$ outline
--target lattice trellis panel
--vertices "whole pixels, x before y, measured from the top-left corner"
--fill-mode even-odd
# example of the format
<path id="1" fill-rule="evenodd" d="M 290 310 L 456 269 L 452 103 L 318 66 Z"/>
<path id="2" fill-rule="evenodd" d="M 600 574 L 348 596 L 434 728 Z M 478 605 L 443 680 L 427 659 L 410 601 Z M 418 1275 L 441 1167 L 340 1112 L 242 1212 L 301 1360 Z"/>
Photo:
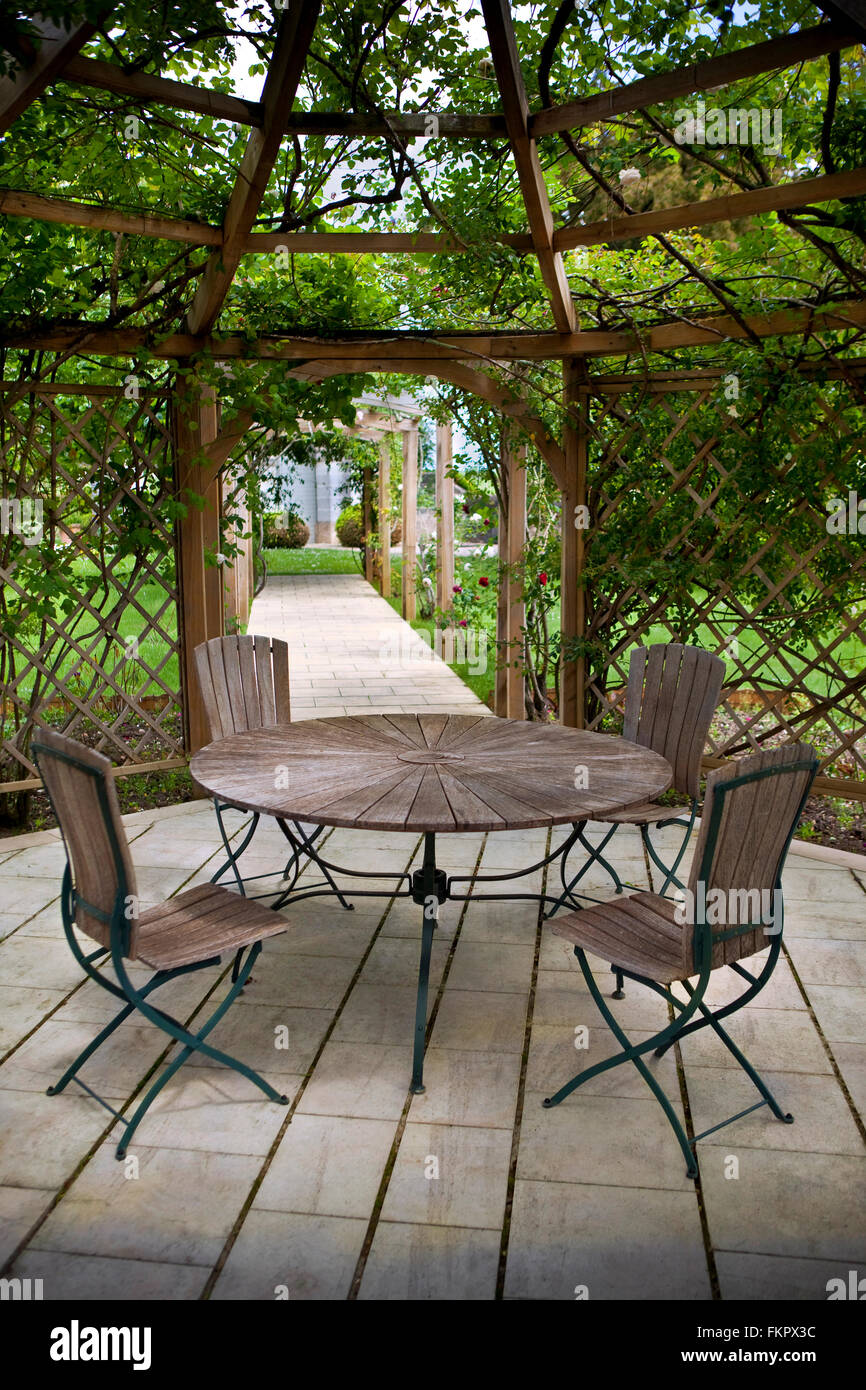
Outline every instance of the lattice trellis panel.
<path id="1" fill-rule="evenodd" d="M 43 387 L 23 393 L 16 387 L 0 392 L 0 498 L 5 499 L 0 547 L 0 577 L 4 583 L 0 611 L 0 671 L 3 735 L 0 753 L 0 792 L 32 778 L 36 770 L 27 750 L 34 727 L 46 723 L 106 753 L 116 765 L 147 765 L 183 757 L 171 453 L 165 397 L 149 393 L 132 400 L 116 389 Z M 22 520 L 40 503 L 41 534 L 22 535 Z"/>
<path id="2" fill-rule="evenodd" d="M 711 732 L 711 753 L 719 760 L 796 738 L 812 740 L 821 754 L 823 776 L 837 779 L 840 795 L 866 792 L 866 537 L 856 530 L 857 482 L 866 496 L 864 378 L 860 370 L 801 381 L 804 409 L 793 408 L 797 394 L 766 402 L 737 398 L 732 380 L 701 373 L 698 380 L 592 385 L 583 395 L 588 442 L 587 604 L 585 702 L 588 727 L 610 726 L 624 694 L 629 652 L 635 644 L 672 640 L 692 642 L 719 653 L 728 662 L 724 698 Z M 845 530 L 827 531 L 832 498 L 846 502 Z"/>

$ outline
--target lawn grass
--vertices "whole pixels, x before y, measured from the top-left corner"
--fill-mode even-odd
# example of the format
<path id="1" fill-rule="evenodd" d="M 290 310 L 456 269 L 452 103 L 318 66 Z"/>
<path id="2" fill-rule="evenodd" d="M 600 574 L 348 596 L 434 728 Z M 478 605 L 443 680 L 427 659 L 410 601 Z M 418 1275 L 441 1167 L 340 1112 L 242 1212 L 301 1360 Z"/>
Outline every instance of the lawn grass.
<path id="1" fill-rule="evenodd" d="M 274 548 L 265 549 L 264 553 L 269 575 L 334 574 L 360 574 L 355 551 L 341 547 L 304 548 L 300 549 Z"/>

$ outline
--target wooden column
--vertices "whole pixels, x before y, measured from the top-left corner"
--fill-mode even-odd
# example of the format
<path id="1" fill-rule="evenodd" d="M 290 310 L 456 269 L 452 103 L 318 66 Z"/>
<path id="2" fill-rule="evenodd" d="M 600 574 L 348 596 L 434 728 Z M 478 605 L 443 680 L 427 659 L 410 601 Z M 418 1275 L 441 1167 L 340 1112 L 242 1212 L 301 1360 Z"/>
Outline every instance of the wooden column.
<path id="1" fill-rule="evenodd" d="M 525 609 L 521 580 L 513 575 L 513 568 L 521 562 L 525 543 L 526 523 L 526 448 L 513 449 L 503 435 L 500 471 L 503 490 L 503 503 L 499 511 L 499 569 L 497 615 L 497 642 L 498 662 L 496 678 L 494 712 L 501 717 L 524 719 L 526 715 L 524 693 L 525 681 L 523 673 L 523 628 L 525 624 Z"/>
<path id="2" fill-rule="evenodd" d="M 453 460 L 452 447 L 452 430 L 450 421 L 437 426 L 436 463 L 437 554 L 436 567 L 436 605 L 444 611 L 452 607 L 454 576 L 454 481 L 449 475 Z"/>
<path id="3" fill-rule="evenodd" d="M 587 500 L 587 455 L 586 400 L 580 398 L 579 387 L 586 379 L 584 359 L 566 359 L 563 364 L 563 401 L 568 417 L 564 430 L 563 444 L 565 456 L 565 486 L 562 493 L 561 600 L 561 632 L 563 647 L 571 639 L 584 637 L 586 630 L 586 595 L 580 581 L 584 568 L 586 530 L 585 521 Z M 574 660 L 561 662 L 559 721 L 566 726 L 584 728 L 585 693 L 585 660 L 582 656 Z"/>
<path id="4" fill-rule="evenodd" d="M 374 575 L 374 552 L 370 538 L 373 530 L 372 523 L 372 471 L 366 467 L 363 472 L 362 502 L 363 516 L 363 530 L 365 557 L 365 577 L 368 583 L 373 583 Z"/>
<path id="5" fill-rule="evenodd" d="M 380 539 L 380 594 L 387 599 L 391 596 L 390 543 L 391 522 L 390 503 L 390 482 L 391 436 L 387 431 L 383 436 L 379 448 L 378 509 L 378 527 Z"/>
<path id="6" fill-rule="evenodd" d="M 235 496 L 231 501 L 227 501 L 223 487 L 223 516 L 227 508 L 239 519 L 232 529 L 231 541 L 239 549 L 230 563 L 223 568 L 224 616 L 226 631 L 243 631 L 248 621 L 252 598 L 253 580 L 252 572 L 253 560 L 250 510 L 245 492 Z"/>
<path id="7" fill-rule="evenodd" d="M 417 506 L 419 432 L 417 423 L 403 433 L 402 514 L 402 616 L 407 622 L 416 619 Z"/>
<path id="8" fill-rule="evenodd" d="M 512 719 L 525 719 L 525 713 L 522 634 L 525 623 L 525 607 L 522 582 L 514 573 L 514 567 L 520 564 L 523 558 L 526 534 L 526 447 L 515 448 L 506 446 L 504 461 L 508 484 L 508 514 L 505 553 L 505 562 L 510 572 L 506 587 L 505 636 L 507 656 L 505 699 L 505 717 Z M 502 540 L 500 536 L 500 555 L 502 555 Z"/>
<path id="9" fill-rule="evenodd" d="M 177 534 L 179 613 L 187 752 L 193 753 L 210 740 L 193 664 L 193 653 L 198 644 L 224 633 L 223 582 L 220 566 L 204 564 L 206 551 L 216 554 L 220 549 L 220 483 L 218 466 L 205 464 L 200 456 L 202 448 L 217 438 L 217 403 L 212 393 L 201 396 L 197 384 L 178 381 L 174 403 L 173 426 L 175 450 L 175 480 L 179 500 L 187 506 L 186 516 L 178 522 Z M 203 508 L 189 501 L 189 493 L 205 498 Z"/>
<path id="10" fill-rule="evenodd" d="M 503 436 L 500 449 L 500 484 L 502 496 L 498 512 L 498 541 L 499 563 L 497 587 L 496 643 L 497 665 L 495 679 L 493 711 L 499 717 L 506 717 L 508 686 L 508 673 L 507 666 L 510 656 L 507 646 L 509 587 L 504 571 L 508 546 L 508 520 L 509 516 L 508 471 L 506 460 L 506 447 Z"/>

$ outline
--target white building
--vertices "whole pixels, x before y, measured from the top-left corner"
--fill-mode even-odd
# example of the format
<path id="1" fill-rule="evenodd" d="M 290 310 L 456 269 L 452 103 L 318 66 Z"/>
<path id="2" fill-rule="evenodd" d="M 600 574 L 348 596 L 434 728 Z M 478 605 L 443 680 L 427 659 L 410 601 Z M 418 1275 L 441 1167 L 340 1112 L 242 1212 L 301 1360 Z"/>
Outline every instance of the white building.
<path id="1" fill-rule="evenodd" d="M 331 463 L 321 460 L 311 467 L 296 468 L 292 474 L 286 491 L 287 509 L 299 514 L 309 527 L 311 543 L 337 544 L 335 523 L 346 502 L 345 486 L 348 470 L 338 463 Z M 338 430 L 361 438 L 381 439 L 384 433 L 401 430 L 418 421 L 423 413 L 422 403 L 405 393 L 398 396 L 380 395 L 370 392 L 355 399 L 357 414 L 355 426 L 337 425 Z"/>

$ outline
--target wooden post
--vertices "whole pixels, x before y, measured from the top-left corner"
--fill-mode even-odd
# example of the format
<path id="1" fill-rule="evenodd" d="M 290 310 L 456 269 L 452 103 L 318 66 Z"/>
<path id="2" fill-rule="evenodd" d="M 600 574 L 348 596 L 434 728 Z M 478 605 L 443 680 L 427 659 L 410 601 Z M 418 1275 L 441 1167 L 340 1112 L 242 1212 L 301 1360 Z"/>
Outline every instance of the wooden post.
<path id="1" fill-rule="evenodd" d="M 525 606 L 520 578 L 514 575 L 514 567 L 522 562 L 526 535 L 526 447 L 516 448 L 506 446 L 505 460 L 508 482 L 508 515 L 505 560 L 510 572 L 506 587 L 506 617 L 505 636 L 507 657 L 505 699 L 505 717 L 512 719 L 524 719 L 526 714 L 524 695 L 523 652 L 522 648 L 525 619 Z M 500 557 L 502 554 L 502 540 L 500 536 Z"/>
<path id="2" fill-rule="evenodd" d="M 500 478 L 501 498 L 498 513 L 498 555 L 499 561 L 497 585 L 496 643 L 497 663 L 494 692 L 494 713 L 499 717 L 506 717 L 508 684 L 507 662 L 511 658 L 507 647 L 509 587 L 504 571 L 508 549 L 509 498 L 508 493 L 509 476 L 506 460 L 506 445 L 503 431 L 500 446 Z"/>
<path id="3" fill-rule="evenodd" d="M 387 431 L 383 436 L 379 448 L 378 511 L 378 527 L 380 539 L 380 593 L 386 599 L 390 599 L 391 589 L 390 546 L 391 519 L 390 506 L 390 462 L 391 436 Z"/>
<path id="4" fill-rule="evenodd" d="M 436 569 L 436 604 L 443 612 L 451 608 L 453 600 L 454 568 L 454 481 L 449 475 L 453 460 L 452 449 L 452 430 L 450 421 L 437 426 L 436 465 L 437 550 Z"/>
<path id="5" fill-rule="evenodd" d="M 182 648 L 182 671 L 187 752 L 193 753 L 210 741 L 193 662 L 193 653 L 198 644 L 224 633 L 223 582 L 220 566 L 205 565 L 205 552 L 219 553 L 220 483 L 218 466 L 202 464 L 199 451 L 217 437 L 217 404 L 211 392 L 199 398 L 197 384 L 187 387 L 178 381 L 173 406 L 173 429 L 175 452 L 175 479 L 179 501 L 188 504 L 186 516 L 177 523 L 179 618 Z M 189 492 L 204 497 L 204 508 L 188 502 Z"/>
<path id="6" fill-rule="evenodd" d="M 563 440 L 565 459 L 565 486 L 562 493 L 561 600 L 561 633 L 563 649 L 568 641 L 586 636 L 586 595 L 580 581 L 584 568 L 585 540 L 588 521 L 587 504 L 587 453 L 586 400 L 580 397 L 579 386 L 587 379 L 584 359 L 568 359 L 563 362 L 563 403 L 568 414 Z M 570 727 L 583 728 L 585 707 L 585 660 L 582 656 L 574 660 L 561 662 L 559 722 Z"/>
<path id="7" fill-rule="evenodd" d="M 403 433 L 402 520 L 402 615 L 405 621 L 413 621 L 416 617 L 417 504 L 419 431 L 416 423 Z"/>
<path id="8" fill-rule="evenodd" d="M 363 472 L 362 500 L 363 514 L 363 532 L 365 556 L 365 577 L 368 583 L 372 584 L 374 579 L 374 553 L 370 538 L 372 533 L 372 471 L 366 467 Z"/>
<path id="9" fill-rule="evenodd" d="M 522 559 L 525 542 L 526 522 L 526 448 L 512 449 L 503 433 L 500 472 L 503 491 L 503 503 L 499 511 L 499 571 L 497 605 L 497 650 L 499 659 L 496 675 L 494 712 L 501 717 L 524 720 L 526 713 L 524 694 L 525 682 L 523 671 L 523 628 L 525 624 L 525 607 L 520 580 L 513 575 L 513 569 Z"/>
<path id="10" fill-rule="evenodd" d="M 222 492 L 222 512 L 225 517 L 227 507 L 239 519 L 232 529 L 231 541 L 238 547 L 238 552 L 224 569 L 224 620 L 227 630 L 243 631 L 248 621 L 251 604 L 253 585 L 252 567 L 253 560 L 250 510 L 245 492 L 236 493 L 232 499 L 227 499 L 225 483 Z"/>

